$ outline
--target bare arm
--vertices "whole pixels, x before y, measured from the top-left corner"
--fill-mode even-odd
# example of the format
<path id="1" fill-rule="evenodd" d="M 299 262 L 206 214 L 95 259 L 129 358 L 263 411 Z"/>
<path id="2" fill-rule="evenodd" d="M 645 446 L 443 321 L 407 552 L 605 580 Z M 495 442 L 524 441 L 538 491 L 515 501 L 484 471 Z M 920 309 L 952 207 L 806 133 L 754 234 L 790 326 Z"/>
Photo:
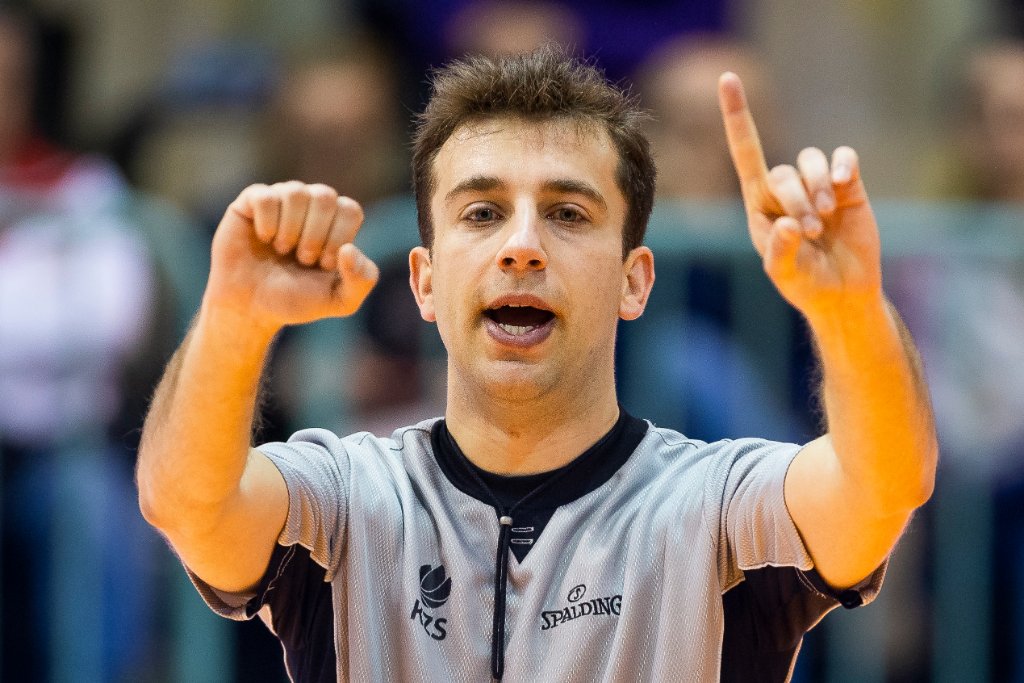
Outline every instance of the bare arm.
<path id="1" fill-rule="evenodd" d="M 908 334 L 891 306 L 882 301 L 877 307 L 856 313 L 849 311 L 844 319 L 812 322 L 824 372 L 823 394 L 829 433 L 807 445 L 791 465 L 786 481 L 786 502 L 824 580 L 837 587 L 853 585 L 877 567 L 889 553 L 916 508 L 927 501 L 932 491 L 937 454 L 937 444 L 927 391 L 920 374 L 916 352 Z"/>
<path id="2" fill-rule="evenodd" d="M 860 175 L 856 152 L 844 146 L 835 151 L 830 162 L 820 150 L 809 148 L 800 153 L 796 166 L 766 167 L 757 134 L 737 76 L 726 73 L 720 81 L 720 100 L 731 153 L 740 178 L 752 240 L 776 289 L 809 321 L 822 361 L 828 434 L 808 444 L 790 466 L 785 485 L 785 501 L 821 576 L 834 587 L 851 586 L 866 576 L 889 554 L 914 510 L 931 496 L 938 448 L 930 405 L 912 340 L 882 291 L 879 234 Z"/>
<path id="3" fill-rule="evenodd" d="M 351 244 L 363 217 L 358 205 L 323 186 L 285 183 L 247 188 L 230 206 L 215 235 L 210 276 L 200 311 L 190 333 L 170 363 L 157 390 L 144 427 L 137 472 L 141 507 L 147 519 L 165 534 L 185 563 L 208 583 L 223 590 L 236 591 L 251 587 L 261 578 L 287 514 L 287 492 L 281 475 L 265 455 L 251 448 L 250 438 L 260 376 L 272 339 L 283 326 L 354 312 L 377 280 L 377 268 Z"/>

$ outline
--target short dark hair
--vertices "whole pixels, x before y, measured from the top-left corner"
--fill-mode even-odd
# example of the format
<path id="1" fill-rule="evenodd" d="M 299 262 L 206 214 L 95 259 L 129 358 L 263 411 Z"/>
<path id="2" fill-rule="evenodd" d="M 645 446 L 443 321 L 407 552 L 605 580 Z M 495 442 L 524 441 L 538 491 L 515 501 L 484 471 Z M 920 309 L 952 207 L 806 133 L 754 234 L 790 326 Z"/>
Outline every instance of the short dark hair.
<path id="1" fill-rule="evenodd" d="M 431 98 L 418 120 L 413 142 L 413 180 L 421 242 L 428 248 L 433 244 L 433 231 L 430 202 L 436 183 L 432 166 L 440 149 L 457 128 L 465 123 L 492 117 L 515 117 L 531 120 L 566 119 L 605 127 L 620 157 L 615 179 L 628 204 L 623 231 L 623 254 L 642 244 L 654 199 L 656 173 L 648 142 L 641 128 L 647 116 L 631 93 L 610 83 L 599 69 L 570 56 L 559 46 L 547 45 L 525 54 L 506 56 L 495 59 L 477 56 L 451 62 L 433 73 Z"/>

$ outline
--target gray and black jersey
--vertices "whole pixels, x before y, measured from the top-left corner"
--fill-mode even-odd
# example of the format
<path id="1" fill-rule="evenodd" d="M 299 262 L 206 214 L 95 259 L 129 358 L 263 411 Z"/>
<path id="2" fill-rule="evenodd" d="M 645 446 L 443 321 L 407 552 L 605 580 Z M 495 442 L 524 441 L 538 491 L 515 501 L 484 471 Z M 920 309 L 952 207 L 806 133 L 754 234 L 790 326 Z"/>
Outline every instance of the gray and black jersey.
<path id="1" fill-rule="evenodd" d="M 441 418 L 398 430 L 389 439 L 361 433 L 342 438 L 319 428 L 298 432 L 287 442 L 260 446 L 280 470 L 289 490 L 289 514 L 264 578 L 252 595 L 222 594 L 192 576 L 207 603 L 220 614 L 239 620 L 259 615 L 283 642 L 288 673 L 297 681 L 519 681 L 659 681 L 678 680 L 787 681 L 804 633 L 839 603 L 852 608 L 872 600 L 881 584 L 885 566 L 854 589 L 834 593 L 820 580 L 786 508 L 783 493 L 785 473 L 800 446 L 750 439 L 703 443 L 622 413 L 611 432 L 559 471 L 523 477 L 503 477 L 479 470 L 462 454 Z"/>

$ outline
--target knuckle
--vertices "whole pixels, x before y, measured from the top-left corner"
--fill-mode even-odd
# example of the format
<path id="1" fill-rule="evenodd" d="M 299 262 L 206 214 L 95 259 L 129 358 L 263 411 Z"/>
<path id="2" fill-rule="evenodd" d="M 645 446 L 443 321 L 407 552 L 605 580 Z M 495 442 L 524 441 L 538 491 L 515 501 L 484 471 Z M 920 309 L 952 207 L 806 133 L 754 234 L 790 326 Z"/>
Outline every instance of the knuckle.
<path id="1" fill-rule="evenodd" d="M 299 252 L 308 257 L 311 262 L 319 259 L 324 243 L 324 236 L 306 236 L 304 233 L 299 245 Z"/>
<path id="2" fill-rule="evenodd" d="M 319 201 L 328 200 L 333 202 L 337 200 L 338 194 L 332 187 L 322 183 L 316 183 L 308 185 L 308 191 L 312 199 Z"/>
<path id="3" fill-rule="evenodd" d="M 305 193 L 305 185 L 298 181 L 286 181 L 277 183 L 272 186 L 273 190 L 279 194 L 284 200 L 293 200 Z"/>
<path id="4" fill-rule="evenodd" d="M 345 196 L 340 196 L 337 200 L 339 215 L 350 221 L 357 223 L 361 223 L 364 218 L 364 214 L 362 206 L 353 199 Z"/>
<path id="5" fill-rule="evenodd" d="M 271 188 L 265 187 L 253 192 L 252 201 L 254 205 L 261 210 L 267 210 L 274 209 L 279 199 L 277 194 L 273 192 Z"/>
<path id="6" fill-rule="evenodd" d="M 841 146 L 835 149 L 834 155 L 845 160 L 856 160 L 858 155 L 856 151 L 851 147 L 847 146 Z"/>
<path id="7" fill-rule="evenodd" d="M 784 181 L 790 179 L 796 175 L 796 169 L 791 165 L 785 164 L 781 164 L 770 169 L 769 176 L 773 181 Z"/>
<path id="8" fill-rule="evenodd" d="M 253 183 L 244 188 L 244 189 L 240 194 L 240 196 L 247 196 L 253 198 L 265 193 L 270 189 L 269 186 L 263 183 Z"/>
<path id="9" fill-rule="evenodd" d="M 319 264 L 322 269 L 329 270 L 333 270 L 337 264 L 336 255 L 332 249 L 328 248 L 323 251 L 319 260 Z"/>
<path id="10" fill-rule="evenodd" d="M 805 165 L 821 161 L 825 159 L 825 156 L 821 149 L 817 147 L 811 146 L 801 150 L 798 156 L 798 163 Z"/>
<path id="11" fill-rule="evenodd" d="M 331 214 L 336 212 L 335 205 L 337 201 L 337 193 L 327 186 L 321 185 L 319 186 L 313 186 L 309 187 L 310 204 L 320 212 Z"/>

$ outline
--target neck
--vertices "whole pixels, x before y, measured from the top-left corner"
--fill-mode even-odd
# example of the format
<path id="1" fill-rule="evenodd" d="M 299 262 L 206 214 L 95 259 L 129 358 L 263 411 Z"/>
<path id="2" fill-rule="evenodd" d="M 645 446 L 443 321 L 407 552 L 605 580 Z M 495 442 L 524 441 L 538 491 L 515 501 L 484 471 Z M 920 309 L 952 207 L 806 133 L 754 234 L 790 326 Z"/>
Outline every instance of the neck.
<path id="1" fill-rule="evenodd" d="M 575 392 L 572 396 L 561 393 L 541 398 L 508 399 L 498 390 L 492 390 L 481 396 L 476 392 L 461 390 L 457 384 L 449 382 L 446 422 L 449 430 L 468 459 L 483 470 L 506 475 L 525 475 L 554 470 L 567 464 L 595 443 L 613 427 L 620 415 L 613 380 L 600 382 L 596 390 Z"/>

